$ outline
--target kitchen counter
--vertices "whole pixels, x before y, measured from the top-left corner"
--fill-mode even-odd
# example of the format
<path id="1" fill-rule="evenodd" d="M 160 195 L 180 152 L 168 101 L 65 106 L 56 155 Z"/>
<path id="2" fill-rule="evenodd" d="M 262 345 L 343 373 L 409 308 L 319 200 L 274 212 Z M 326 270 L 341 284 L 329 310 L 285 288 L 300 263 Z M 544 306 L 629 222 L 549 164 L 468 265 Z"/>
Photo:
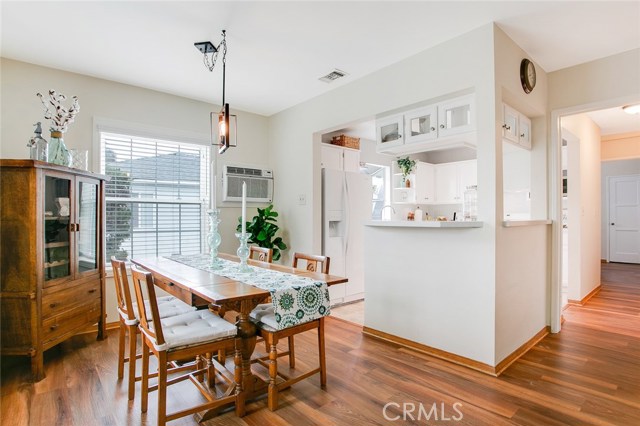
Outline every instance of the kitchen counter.
<path id="1" fill-rule="evenodd" d="M 483 227 L 483 222 L 479 221 L 413 221 L 391 220 L 373 220 L 365 222 L 365 226 L 384 227 L 399 227 L 422 228 L 479 228 Z"/>

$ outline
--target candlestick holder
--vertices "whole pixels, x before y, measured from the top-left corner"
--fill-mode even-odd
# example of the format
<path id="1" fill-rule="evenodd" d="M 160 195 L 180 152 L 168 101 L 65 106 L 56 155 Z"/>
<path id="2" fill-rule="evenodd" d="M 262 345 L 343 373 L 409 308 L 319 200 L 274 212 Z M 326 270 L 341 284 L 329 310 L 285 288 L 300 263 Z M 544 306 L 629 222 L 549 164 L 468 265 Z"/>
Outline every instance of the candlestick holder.
<path id="1" fill-rule="evenodd" d="M 240 272 L 251 272 L 251 268 L 247 264 L 247 260 L 249 256 L 249 249 L 247 243 L 250 235 L 246 233 L 237 233 L 234 235 L 240 240 L 240 245 L 237 250 L 237 255 L 240 259 L 240 263 L 238 268 Z"/>
<path id="2" fill-rule="evenodd" d="M 215 270 L 222 268 L 222 263 L 218 257 L 218 248 L 221 243 L 221 237 L 218 231 L 218 226 L 222 220 L 219 218 L 220 210 L 218 209 L 208 209 L 207 213 L 209 217 L 209 232 L 207 237 L 207 241 L 210 248 L 210 267 Z"/>

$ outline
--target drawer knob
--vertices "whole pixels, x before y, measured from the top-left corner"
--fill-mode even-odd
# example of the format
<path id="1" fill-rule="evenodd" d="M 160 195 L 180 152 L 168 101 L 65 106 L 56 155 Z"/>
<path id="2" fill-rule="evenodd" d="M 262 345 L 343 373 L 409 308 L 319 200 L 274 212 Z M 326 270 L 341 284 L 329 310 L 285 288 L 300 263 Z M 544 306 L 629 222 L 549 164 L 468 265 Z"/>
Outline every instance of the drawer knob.
<path id="1" fill-rule="evenodd" d="M 96 289 L 91 289 L 87 292 L 90 294 L 95 293 L 96 291 Z"/>
<path id="2" fill-rule="evenodd" d="M 56 330 L 59 326 L 58 324 L 53 324 L 55 325 L 50 326 L 50 330 L 52 331 Z"/>
<path id="3" fill-rule="evenodd" d="M 169 282 L 168 284 L 169 286 L 173 286 L 176 285 L 172 282 Z"/>
<path id="4" fill-rule="evenodd" d="M 59 305 L 56 303 L 51 303 L 50 306 L 50 308 L 54 308 Z"/>

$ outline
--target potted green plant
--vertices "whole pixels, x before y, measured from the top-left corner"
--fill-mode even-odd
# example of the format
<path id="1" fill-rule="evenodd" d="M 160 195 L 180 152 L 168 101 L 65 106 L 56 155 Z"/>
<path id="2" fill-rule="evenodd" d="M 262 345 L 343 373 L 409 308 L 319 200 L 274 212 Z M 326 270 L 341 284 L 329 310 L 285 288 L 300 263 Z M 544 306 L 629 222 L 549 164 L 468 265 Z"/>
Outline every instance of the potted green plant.
<path id="1" fill-rule="evenodd" d="M 410 186 L 410 182 L 407 177 L 413 170 L 416 164 L 416 161 L 409 158 L 409 157 L 403 158 L 397 158 L 397 164 L 403 176 L 403 180 L 408 188 Z"/>
<path id="2" fill-rule="evenodd" d="M 254 216 L 251 222 L 246 222 L 246 231 L 250 236 L 248 242 L 262 247 L 271 248 L 273 251 L 273 260 L 278 260 L 281 256 L 281 250 L 285 250 L 287 246 L 280 237 L 275 236 L 280 227 L 276 224 L 278 213 L 273 210 L 273 205 L 270 205 L 264 209 L 257 208 L 258 215 Z M 241 222 L 242 218 L 238 217 L 239 223 L 236 230 L 241 233 Z"/>

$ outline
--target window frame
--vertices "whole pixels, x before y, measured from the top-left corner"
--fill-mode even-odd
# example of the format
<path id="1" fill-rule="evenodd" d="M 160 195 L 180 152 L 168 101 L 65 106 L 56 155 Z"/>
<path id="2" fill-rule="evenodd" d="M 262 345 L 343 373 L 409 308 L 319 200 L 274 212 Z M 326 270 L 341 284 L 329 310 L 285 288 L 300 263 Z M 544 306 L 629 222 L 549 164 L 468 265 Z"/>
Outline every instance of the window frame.
<path id="1" fill-rule="evenodd" d="M 210 141 L 210 135 L 206 134 L 139 124 L 97 117 L 94 117 L 93 136 L 93 170 L 100 170 L 101 174 L 105 172 L 104 167 L 102 134 L 113 134 L 136 139 L 143 139 L 172 144 L 183 144 L 188 146 L 199 145 L 207 150 L 208 155 L 205 159 L 205 178 L 200 180 L 205 183 L 205 189 L 200 191 L 202 195 L 198 201 L 188 200 L 177 201 L 165 198 L 151 199 L 131 199 L 131 202 L 157 204 L 168 203 L 182 205 L 190 205 L 197 204 L 201 205 L 200 218 L 200 229 L 201 251 L 206 243 L 206 234 L 208 227 L 206 217 L 206 209 L 211 191 L 209 187 L 211 180 L 209 176 L 213 152 Z M 111 265 L 105 249 L 104 251 L 107 276 L 112 276 Z M 105 197 L 105 210 L 107 201 Z"/>

